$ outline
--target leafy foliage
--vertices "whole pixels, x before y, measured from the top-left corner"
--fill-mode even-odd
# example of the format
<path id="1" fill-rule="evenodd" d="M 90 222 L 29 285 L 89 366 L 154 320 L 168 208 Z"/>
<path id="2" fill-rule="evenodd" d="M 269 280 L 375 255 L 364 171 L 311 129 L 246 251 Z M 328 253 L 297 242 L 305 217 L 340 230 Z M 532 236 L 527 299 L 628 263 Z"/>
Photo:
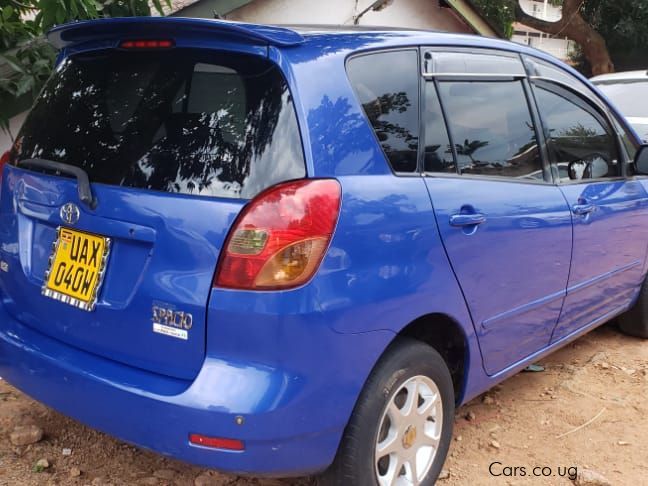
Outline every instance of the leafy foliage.
<path id="1" fill-rule="evenodd" d="M 75 20 L 84 20 L 105 17 L 147 16 L 152 14 L 149 0 L 0 0 L 0 65 L 5 64 L 9 69 L 9 73 L 0 72 L 0 106 L 5 105 L 8 100 L 27 95 L 34 99 L 51 72 L 55 59 L 55 51 L 42 39 L 42 34 L 56 25 Z M 172 0 L 152 0 L 153 6 L 158 13 L 163 14 L 163 4 L 169 7 Z M 0 109 L 0 128 L 8 130 L 9 114 Z"/>
<path id="2" fill-rule="evenodd" d="M 494 24 L 498 29 L 502 33 L 508 38 L 511 38 L 513 34 L 513 23 L 515 20 L 515 15 L 514 2 L 517 0 L 473 0 L 473 3 L 481 10 L 482 14 Z"/>
<path id="3" fill-rule="evenodd" d="M 507 38 L 511 38 L 513 34 L 513 24 L 516 20 L 515 15 L 515 5 L 518 0 L 473 0 L 473 3 L 480 9 L 484 16 L 492 22 Z M 562 0 L 549 0 L 549 4 L 557 6 L 562 5 Z"/>
<path id="4" fill-rule="evenodd" d="M 28 10 L 19 4 L 15 4 L 12 0 L 0 0 L 0 49 L 4 50 L 13 47 L 19 42 L 32 38 L 38 31 L 37 25 L 32 20 L 25 21 L 21 20 L 21 16 Z"/>
<path id="5" fill-rule="evenodd" d="M 640 69 L 645 68 L 645 52 L 648 47 L 648 0 L 583 0 L 580 13 L 587 23 L 602 35 L 605 39 L 613 61 L 617 69 L 621 70 Z M 474 0 L 475 4 L 481 9 L 484 15 L 509 37 L 513 34 L 512 24 L 515 20 L 515 3 L 519 0 Z M 582 53 L 576 53 L 572 60 L 582 71 L 587 72 L 589 69 Z M 562 5 L 562 0 L 549 0 L 552 5 Z"/>
<path id="6" fill-rule="evenodd" d="M 648 0 L 587 0 L 582 7 L 582 15 L 605 39 L 617 69 L 623 70 L 630 69 L 645 69 L 645 53 L 648 46 Z"/>
<path id="7" fill-rule="evenodd" d="M 13 71 L 14 75 L 0 79 L 0 90 L 17 98 L 28 93 L 36 94 L 44 82 L 49 76 L 53 64 L 55 59 L 55 52 L 45 41 L 35 41 L 24 48 L 18 49 L 13 55 L 7 54 L 0 57 Z"/>

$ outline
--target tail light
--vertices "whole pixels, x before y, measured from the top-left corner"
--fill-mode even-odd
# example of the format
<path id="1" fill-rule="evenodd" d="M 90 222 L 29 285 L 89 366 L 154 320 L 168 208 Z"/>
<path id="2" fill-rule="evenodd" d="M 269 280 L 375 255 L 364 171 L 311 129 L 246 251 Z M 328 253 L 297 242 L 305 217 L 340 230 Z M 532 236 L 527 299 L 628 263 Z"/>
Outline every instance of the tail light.
<path id="1" fill-rule="evenodd" d="M 340 207 L 341 191 L 339 183 L 331 179 L 316 179 L 288 182 L 273 186 L 260 194 L 244 209 L 231 231 L 222 254 L 215 280 L 215 285 L 221 287 L 254 290 L 268 290 L 292 288 L 307 282 L 317 270 L 326 252 L 337 222 Z"/>
<path id="2" fill-rule="evenodd" d="M 11 151 L 12 150 L 7 150 L 0 158 L 0 182 L 2 181 L 2 177 L 4 166 L 10 161 Z"/>

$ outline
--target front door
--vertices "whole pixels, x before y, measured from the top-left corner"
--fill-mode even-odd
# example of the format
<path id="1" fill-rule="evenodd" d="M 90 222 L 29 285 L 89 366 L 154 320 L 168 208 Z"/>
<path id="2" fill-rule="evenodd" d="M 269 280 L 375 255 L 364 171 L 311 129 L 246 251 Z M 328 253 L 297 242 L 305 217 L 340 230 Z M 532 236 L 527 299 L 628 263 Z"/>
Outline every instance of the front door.
<path id="1" fill-rule="evenodd" d="M 627 156 L 605 114 L 587 100 L 562 86 L 546 81 L 536 81 L 533 88 L 545 129 L 548 146 L 554 172 L 559 179 L 561 189 L 572 212 L 574 237 L 572 264 L 564 308 L 551 341 L 557 341 L 585 326 L 606 319 L 622 310 L 630 304 L 643 277 L 643 268 L 648 238 L 648 195 L 640 181 L 624 178 L 623 163 Z"/>

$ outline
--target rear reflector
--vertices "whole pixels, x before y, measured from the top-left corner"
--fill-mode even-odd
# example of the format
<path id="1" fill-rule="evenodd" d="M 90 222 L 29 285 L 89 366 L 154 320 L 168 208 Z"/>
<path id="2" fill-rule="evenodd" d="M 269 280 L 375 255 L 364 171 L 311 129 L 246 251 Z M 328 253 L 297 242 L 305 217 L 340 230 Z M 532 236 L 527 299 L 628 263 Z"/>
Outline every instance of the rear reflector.
<path id="1" fill-rule="evenodd" d="M 192 444 L 210 448 L 238 451 L 242 451 L 245 449 L 242 441 L 234 439 L 230 439 L 209 437 L 199 434 L 190 434 L 189 439 Z"/>
<path id="2" fill-rule="evenodd" d="M 125 40 L 120 43 L 120 48 L 125 49 L 165 49 L 174 47 L 174 41 L 167 39 L 138 39 L 136 40 Z"/>
<path id="3" fill-rule="evenodd" d="M 306 179 L 278 184 L 264 191 L 251 201 L 242 212 L 232 229 L 222 254 L 214 284 L 220 287 L 253 290 L 271 290 L 291 288 L 304 284 L 315 274 L 327 250 L 338 219 L 341 195 L 340 183 L 332 179 Z"/>

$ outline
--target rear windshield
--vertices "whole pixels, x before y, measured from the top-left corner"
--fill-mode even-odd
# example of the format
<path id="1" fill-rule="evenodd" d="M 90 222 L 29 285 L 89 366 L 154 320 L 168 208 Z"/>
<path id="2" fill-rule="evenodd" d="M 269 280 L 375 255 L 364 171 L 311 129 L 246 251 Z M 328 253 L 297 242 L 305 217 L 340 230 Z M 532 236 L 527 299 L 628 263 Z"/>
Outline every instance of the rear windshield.
<path id="1" fill-rule="evenodd" d="M 91 182 L 177 193 L 235 198 L 251 198 L 263 189 L 280 181 L 303 177 L 305 173 L 303 152 L 292 100 L 285 81 L 277 67 L 263 59 L 251 56 L 179 50 L 154 53 L 113 51 L 75 56 L 64 61 L 57 69 L 25 122 L 15 145 L 12 161 L 34 158 L 47 159 L 80 167 L 88 173 Z"/>

